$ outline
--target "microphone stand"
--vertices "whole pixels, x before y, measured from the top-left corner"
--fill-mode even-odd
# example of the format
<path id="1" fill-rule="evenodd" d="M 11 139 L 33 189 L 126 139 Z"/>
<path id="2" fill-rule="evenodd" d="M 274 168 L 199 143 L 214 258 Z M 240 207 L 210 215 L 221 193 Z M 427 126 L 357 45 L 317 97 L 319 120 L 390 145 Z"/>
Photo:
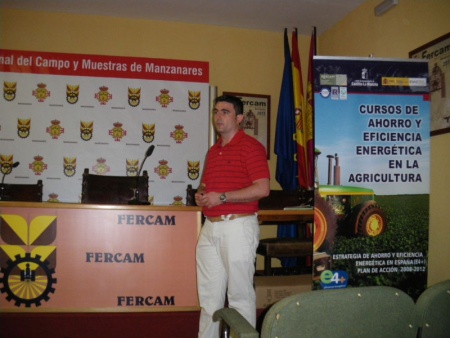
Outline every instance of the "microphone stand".
<path id="1" fill-rule="evenodd" d="M 8 198 L 5 199 L 4 196 L 5 187 L 4 183 L 5 177 L 8 173 L 8 176 L 12 171 L 15 168 L 21 163 L 19 162 L 14 162 L 12 166 L 4 173 L 1 181 L 0 190 L 0 201 L 8 200 Z"/>
<path id="2" fill-rule="evenodd" d="M 139 182 L 140 174 L 143 167 L 144 163 L 148 157 L 152 154 L 155 147 L 156 146 L 152 145 L 146 150 L 145 156 L 140 166 L 136 179 L 136 184 L 134 194 L 134 198 L 127 203 L 130 205 L 150 205 L 150 202 L 146 201 L 140 201 Z"/>

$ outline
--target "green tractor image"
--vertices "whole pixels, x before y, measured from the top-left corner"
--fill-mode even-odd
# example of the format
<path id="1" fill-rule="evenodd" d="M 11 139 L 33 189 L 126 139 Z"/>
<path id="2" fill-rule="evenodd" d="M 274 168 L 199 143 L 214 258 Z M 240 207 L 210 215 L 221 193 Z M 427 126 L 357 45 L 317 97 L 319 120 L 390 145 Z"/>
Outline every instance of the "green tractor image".
<path id="1" fill-rule="evenodd" d="M 350 186 L 340 186 L 340 173 L 339 158 L 336 153 L 335 155 L 328 155 L 328 180 L 327 185 L 316 185 L 315 198 L 314 205 L 315 209 L 314 216 L 314 251 L 329 251 L 337 233 L 350 236 L 370 236 L 374 237 L 380 235 L 386 230 L 387 222 L 385 213 L 378 205 L 374 199 L 375 195 L 373 189 Z M 316 150 L 316 163 L 321 152 Z M 336 162 L 333 171 L 333 158 Z M 318 176 L 316 171 L 316 182 Z M 332 175 L 335 180 L 332 182 Z"/>

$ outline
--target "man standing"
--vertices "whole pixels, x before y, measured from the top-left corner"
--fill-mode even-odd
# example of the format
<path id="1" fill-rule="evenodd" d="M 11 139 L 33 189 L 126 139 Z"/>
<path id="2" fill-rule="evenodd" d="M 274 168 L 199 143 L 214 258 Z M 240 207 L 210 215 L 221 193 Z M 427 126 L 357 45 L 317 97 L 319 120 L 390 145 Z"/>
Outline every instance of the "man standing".
<path id="1" fill-rule="evenodd" d="M 216 98 L 213 113 L 213 121 L 220 138 L 210 149 L 207 157 L 201 183 L 195 196 L 196 205 L 202 206 L 205 219 L 197 245 L 196 257 L 197 261 L 197 284 L 201 310 L 199 328 L 199 338 L 208 338 L 219 337 L 219 324 L 212 321 L 212 317 L 215 311 L 223 307 L 227 294 L 229 307 L 234 308 L 255 327 L 256 323 L 256 298 L 253 283 L 255 268 L 256 251 L 259 240 L 259 226 L 257 217 L 258 200 L 269 195 L 270 189 L 269 183 L 270 175 L 266 157 L 266 151 L 262 144 L 239 128 L 244 117 L 242 100 L 233 96 L 221 96 Z"/>

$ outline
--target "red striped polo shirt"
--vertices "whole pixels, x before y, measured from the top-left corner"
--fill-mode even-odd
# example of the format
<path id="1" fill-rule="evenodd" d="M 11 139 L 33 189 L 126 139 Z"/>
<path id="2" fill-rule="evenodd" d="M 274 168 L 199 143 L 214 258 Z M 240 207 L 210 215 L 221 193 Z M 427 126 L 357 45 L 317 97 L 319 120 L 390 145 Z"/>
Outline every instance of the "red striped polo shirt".
<path id="1" fill-rule="evenodd" d="M 202 182 L 206 185 L 206 192 L 224 192 L 238 190 L 252 185 L 253 181 L 264 178 L 270 179 L 270 174 L 267 161 L 265 148 L 258 140 L 246 134 L 243 130 L 239 130 L 238 132 L 229 143 L 222 147 L 220 138 L 210 149 L 207 157 L 205 170 L 203 174 Z M 208 217 L 216 217 L 221 215 L 234 214 L 250 214 L 258 211 L 258 201 L 243 203 L 227 203 L 216 206 L 212 208 L 203 208 L 204 215 Z"/>

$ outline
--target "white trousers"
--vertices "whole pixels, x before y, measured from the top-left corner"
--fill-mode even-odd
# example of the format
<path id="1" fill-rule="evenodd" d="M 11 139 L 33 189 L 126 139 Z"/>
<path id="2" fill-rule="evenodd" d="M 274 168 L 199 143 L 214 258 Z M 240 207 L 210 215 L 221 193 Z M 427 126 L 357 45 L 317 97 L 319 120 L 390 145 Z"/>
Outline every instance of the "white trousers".
<path id="1" fill-rule="evenodd" d="M 199 328 L 199 338 L 214 338 L 219 337 L 219 323 L 211 321 L 215 311 L 224 307 L 226 293 L 228 297 L 228 306 L 237 310 L 254 328 L 256 324 L 256 299 L 253 281 L 255 270 L 256 251 L 259 240 L 259 225 L 256 215 L 217 222 L 205 221 L 201 231 L 196 250 L 197 270 L 197 285 L 201 310 Z"/>

